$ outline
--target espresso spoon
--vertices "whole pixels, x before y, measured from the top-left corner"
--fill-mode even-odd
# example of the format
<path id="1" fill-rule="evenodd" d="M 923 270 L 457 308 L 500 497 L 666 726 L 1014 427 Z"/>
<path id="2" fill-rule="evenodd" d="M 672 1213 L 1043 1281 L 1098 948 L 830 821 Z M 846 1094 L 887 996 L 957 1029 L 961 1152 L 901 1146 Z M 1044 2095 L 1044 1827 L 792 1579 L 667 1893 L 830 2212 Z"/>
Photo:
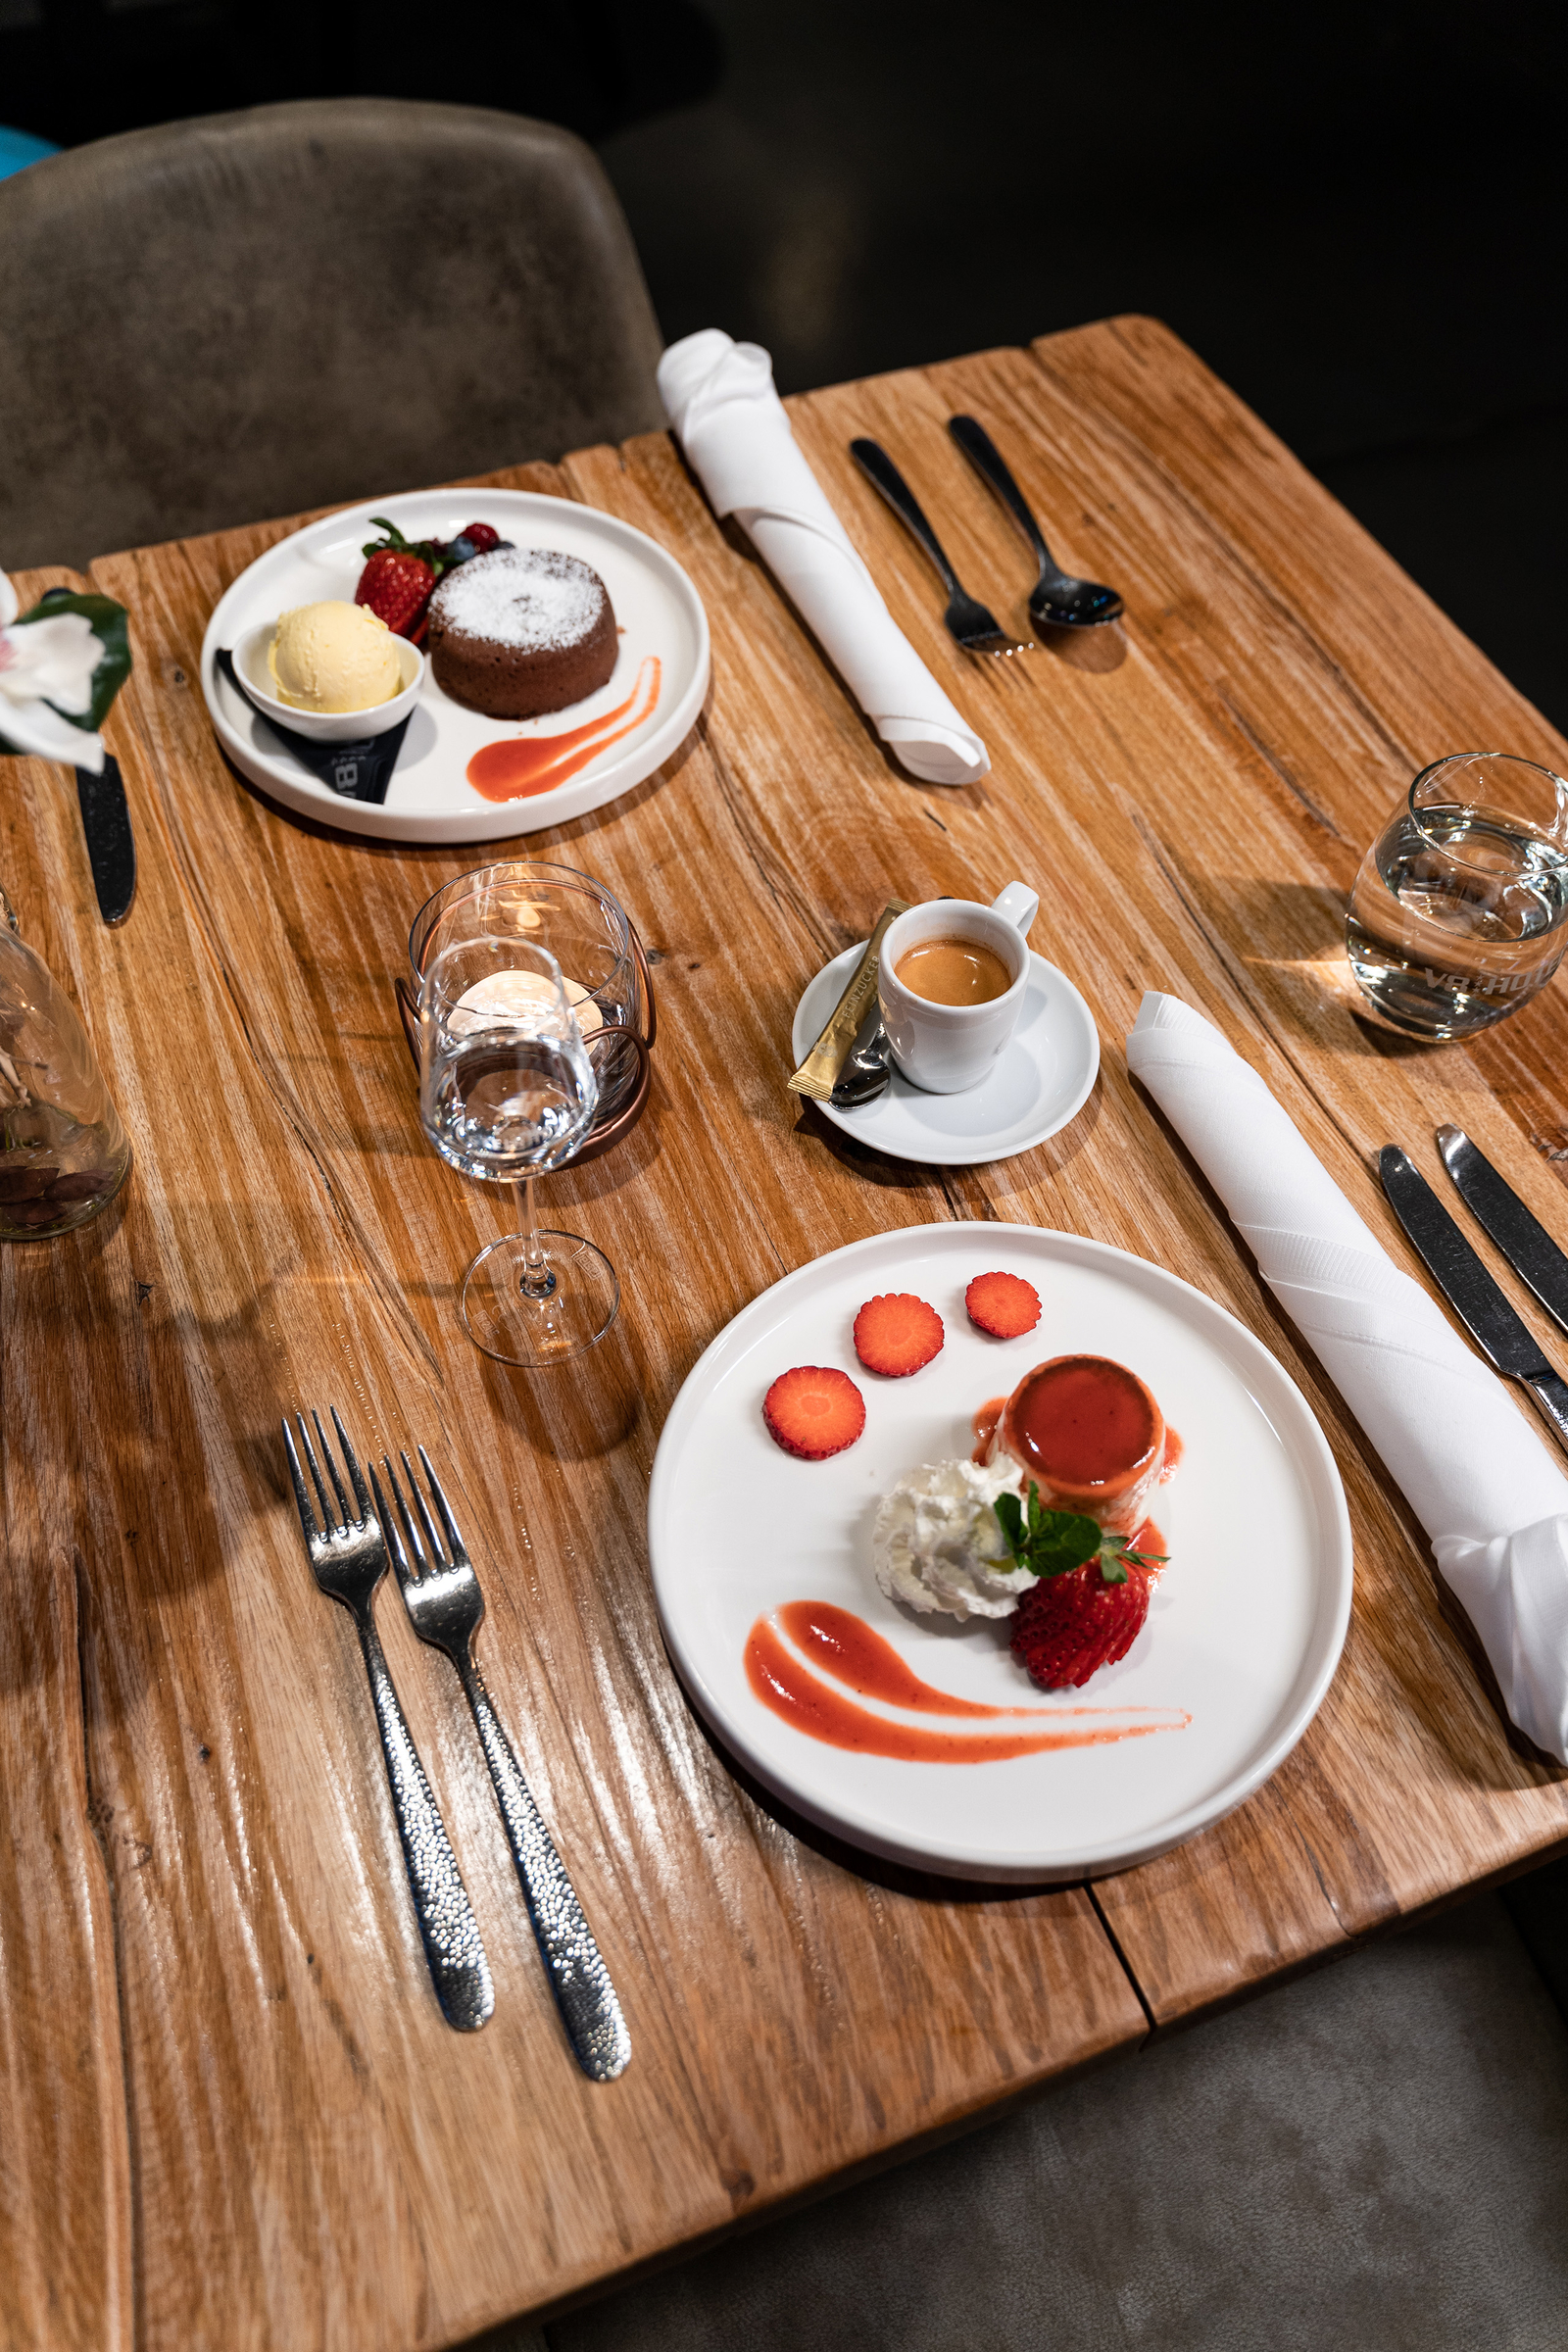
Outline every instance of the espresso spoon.
<path id="1" fill-rule="evenodd" d="M 857 1107 L 875 1099 L 889 1084 L 891 1075 L 889 1040 L 879 1008 L 873 1006 L 873 1027 L 852 1048 L 830 1097 L 832 1106 L 841 1110 Z"/>
<path id="2" fill-rule="evenodd" d="M 1020 526 L 1035 551 L 1040 573 L 1027 605 L 1035 625 L 1076 628 L 1097 627 L 1116 620 L 1124 611 L 1123 600 L 1111 588 L 1065 573 L 1054 561 L 1032 513 L 1004 459 L 983 427 L 971 416 L 959 415 L 949 418 L 949 432 Z"/>

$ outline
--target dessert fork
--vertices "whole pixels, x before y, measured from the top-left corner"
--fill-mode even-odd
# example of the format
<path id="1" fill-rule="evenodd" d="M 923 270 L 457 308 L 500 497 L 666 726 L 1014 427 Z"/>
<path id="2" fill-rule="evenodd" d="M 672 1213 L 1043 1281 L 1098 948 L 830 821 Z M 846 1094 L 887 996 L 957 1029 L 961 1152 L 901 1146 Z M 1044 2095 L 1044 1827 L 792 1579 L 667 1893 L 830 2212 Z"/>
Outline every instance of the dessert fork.
<path id="1" fill-rule="evenodd" d="M 310 1562 L 319 1588 L 353 1614 L 367 1666 L 408 1875 L 434 1989 L 447 2022 L 458 2031 L 476 2031 L 493 2013 L 494 1993 L 487 1958 L 452 1846 L 406 1723 L 374 1627 L 373 1595 L 388 1566 L 387 1543 L 336 1408 L 330 1412 L 357 1507 L 353 1517 L 318 1412 L 311 1413 L 337 1507 L 335 1515 L 303 1414 L 294 1415 L 323 1523 L 318 1528 L 287 1417 L 282 1425 L 295 1496 Z"/>
<path id="2" fill-rule="evenodd" d="M 385 1507 L 373 1465 L 369 1479 L 387 1528 L 398 1579 L 413 1627 L 422 1640 L 445 1652 L 457 1672 L 473 1715 L 542 1958 L 578 2064 L 594 2081 L 612 2081 L 623 2071 L 630 2058 L 630 2039 L 613 1985 L 567 1875 L 532 1797 L 474 1660 L 472 1644 L 485 1613 L 482 1592 L 441 1486 L 421 1445 L 417 1452 L 445 1539 L 445 1549 L 406 1450 L 400 1456 L 418 1522 L 416 1527 L 392 1461 L 383 1454 L 383 1465 L 403 1533 Z"/>
<path id="3" fill-rule="evenodd" d="M 959 646 L 972 654 L 1005 657 L 1034 649 L 1004 632 L 989 610 L 967 594 L 962 587 L 926 515 L 887 453 L 871 438 L 857 438 L 850 443 L 852 456 L 931 559 L 951 598 L 944 615 L 945 624 Z"/>

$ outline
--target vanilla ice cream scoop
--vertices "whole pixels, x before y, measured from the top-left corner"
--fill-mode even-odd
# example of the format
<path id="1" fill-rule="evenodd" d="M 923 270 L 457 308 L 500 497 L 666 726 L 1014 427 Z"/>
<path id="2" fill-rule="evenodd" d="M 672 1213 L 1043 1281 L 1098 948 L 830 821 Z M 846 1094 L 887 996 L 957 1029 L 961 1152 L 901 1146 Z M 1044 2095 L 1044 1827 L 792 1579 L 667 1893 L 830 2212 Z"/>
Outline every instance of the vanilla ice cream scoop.
<path id="1" fill-rule="evenodd" d="M 929 1463 L 901 1479 L 879 1505 L 873 1529 L 873 1563 L 878 1584 L 886 1594 L 921 1611 L 942 1611 L 962 1619 L 969 1616 L 1004 1617 L 1015 1611 L 1020 1595 L 1037 1581 L 1031 1570 L 1014 1565 L 993 1506 L 1001 1494 L 1017 1492 L 1017 1465 L 1007 1460 L 986 1469 L 964 1459 Z"/>
<path id="2" fill-rule="evenodd" d="M 280 615 L 268 656 L 268 666 L 278 700 L 293 708 L 317 713 L 336 713 L 367 710 L 390 700 L 403 690 L 399 641 L 375 612 L 349 602 L 333 600 L 293 609 Z"/>

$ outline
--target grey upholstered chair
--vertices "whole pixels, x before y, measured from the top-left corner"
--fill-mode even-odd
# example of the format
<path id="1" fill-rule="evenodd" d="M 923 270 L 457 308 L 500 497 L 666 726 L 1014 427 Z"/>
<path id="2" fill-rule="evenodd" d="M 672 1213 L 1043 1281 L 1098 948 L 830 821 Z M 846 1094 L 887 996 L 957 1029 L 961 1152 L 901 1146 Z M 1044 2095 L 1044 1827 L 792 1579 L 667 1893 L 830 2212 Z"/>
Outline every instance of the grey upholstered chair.
<path id="1" fill-rule="evenodd" d="M 496 112 L 377 99 L 287 104 L 137 131 L 45 159 L 0 184 L 0 567 L 87 560 L 104 552 L 537 459 L 661 425 L 658 327 L 625 219 L 596 159 L 578 139 L 550 125 Z"/>

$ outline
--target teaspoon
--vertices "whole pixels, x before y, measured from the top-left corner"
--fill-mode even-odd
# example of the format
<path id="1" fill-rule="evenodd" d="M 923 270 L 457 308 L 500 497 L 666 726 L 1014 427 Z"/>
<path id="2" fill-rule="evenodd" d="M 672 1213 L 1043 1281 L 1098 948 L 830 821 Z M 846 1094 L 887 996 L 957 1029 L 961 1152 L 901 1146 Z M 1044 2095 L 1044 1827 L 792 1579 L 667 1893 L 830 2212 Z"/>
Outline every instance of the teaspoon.
<path id="1" fill-rule="evenodd" d="M 1123 600 L 1111 588 L 1065 573 L 1054 559 L 1035 518 L 1007 466 L 984 428 L 972 416 L 961 415 L 950 417 L 949 432 L 1017 522 L 1034 549 L 1039 564 L 1039 577 L 1027 603 L 1031 617 L 1038 626 L 1092 627 L 1115 621 L 1124 612 Z"/>

